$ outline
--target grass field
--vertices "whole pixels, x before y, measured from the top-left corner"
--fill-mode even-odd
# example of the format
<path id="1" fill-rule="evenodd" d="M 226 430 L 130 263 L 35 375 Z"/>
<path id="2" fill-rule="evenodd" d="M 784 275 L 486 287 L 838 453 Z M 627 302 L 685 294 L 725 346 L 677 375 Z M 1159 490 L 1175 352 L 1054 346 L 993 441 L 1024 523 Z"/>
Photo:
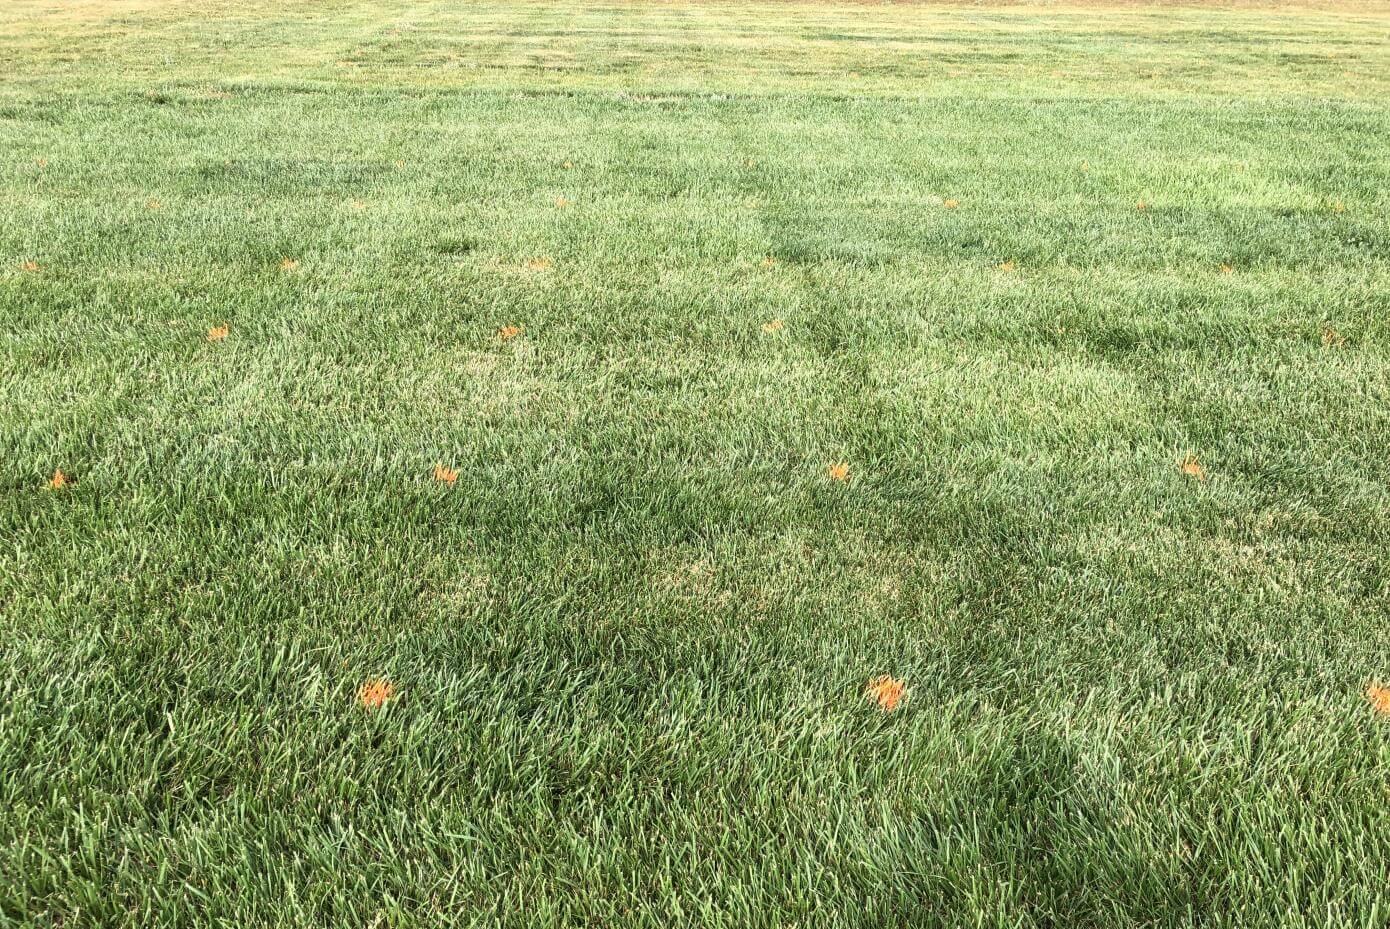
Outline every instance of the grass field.
<path id="1" fill-rule="evenodd" d="M 33 926 L 400 927 L 1380 927 L 1390 921 L 1390 720 L 1367 695 L 1390 661 L 1390 4 L 1280 6 L 550 3 L 497 0 L 5 0 L 0 14 L 0 924 Z M 864 691 L 881 674 L 905 682 L 904 702 L 885 712 Z M 364 707 L 360 687 L 380 679 L 384 705 Z"/>

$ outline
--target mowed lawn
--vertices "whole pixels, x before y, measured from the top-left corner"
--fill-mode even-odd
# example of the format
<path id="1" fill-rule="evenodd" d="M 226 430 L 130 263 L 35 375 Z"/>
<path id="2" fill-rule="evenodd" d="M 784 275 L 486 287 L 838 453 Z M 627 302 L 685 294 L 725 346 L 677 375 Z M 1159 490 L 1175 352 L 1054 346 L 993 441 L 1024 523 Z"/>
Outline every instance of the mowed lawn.
<path id="1" fill-rule="evenodd" d="M 0 925 L 78 927 L 1379 927 L 1390 917 L 1390 665 L 1390 6 L 971 5 L 410 0 L 4 0 L 0 19 Z M 882 674 L 903 681 L 907 696 L 887 713 L 865 691 Z"/>

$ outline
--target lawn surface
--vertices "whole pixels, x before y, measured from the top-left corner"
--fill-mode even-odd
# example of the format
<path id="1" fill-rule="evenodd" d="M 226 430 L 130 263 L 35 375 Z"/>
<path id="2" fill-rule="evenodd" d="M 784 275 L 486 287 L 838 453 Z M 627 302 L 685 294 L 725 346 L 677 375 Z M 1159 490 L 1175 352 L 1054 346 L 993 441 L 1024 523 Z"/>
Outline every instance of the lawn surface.
<path id="1" fill-rule="evenodd" d="M 1390 6 L 1225 7 L 466 2 L 462 0 L 5 0 L 0 7 L 0 924 L 47 926 L 912 927 L 1381 926 L 1390 918 L 1390 722 L 1365 695 L 1390 666 Z M 890 714 L 864 696 L 868 680 L 887 673 L 906 682 L 907 699 Z M 358 688 L 380 678 L 395 688 L 381 708 L 362 707 Z"/>

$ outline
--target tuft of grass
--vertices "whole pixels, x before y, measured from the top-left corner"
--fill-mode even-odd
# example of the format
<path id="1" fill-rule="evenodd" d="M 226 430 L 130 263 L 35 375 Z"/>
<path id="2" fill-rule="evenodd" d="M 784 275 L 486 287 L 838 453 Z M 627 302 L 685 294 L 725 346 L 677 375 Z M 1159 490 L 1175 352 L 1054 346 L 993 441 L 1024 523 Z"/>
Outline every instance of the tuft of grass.
<path id="1" fill-rule="evenodd" d="M 1390 467 L 1389 15 L 1383 5 L 882 5 L 390 0 L 8 0 L 0 15 L 0 667 L 0 924 L 42 926 L 1366 926 L 1385 920 L 1387 814 Z"/>

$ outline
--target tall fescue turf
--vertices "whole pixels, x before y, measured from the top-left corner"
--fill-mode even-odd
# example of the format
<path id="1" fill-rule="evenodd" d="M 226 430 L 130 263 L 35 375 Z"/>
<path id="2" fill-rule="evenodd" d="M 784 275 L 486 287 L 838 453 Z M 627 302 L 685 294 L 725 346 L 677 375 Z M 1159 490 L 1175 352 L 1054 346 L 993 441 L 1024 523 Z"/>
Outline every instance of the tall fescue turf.
<path id="1" fill-rule="evenodd" d="M 317 0 L 303 3 L 8 0 L 0 15 L 0 920 L 34 926 L 1381 926 L 1390 915 L 1390 725 L 1364 693 L 1390 674 L 1390 219 L 1390 8 L 1216 8 L 467 3 L 462 0 Z M 864 688 L 885 673 L 908 685 L 897 711 L 880 712 Z M 395 689 L 377 710 L 361 706 L 358 688 L 381 679 Z"/>

